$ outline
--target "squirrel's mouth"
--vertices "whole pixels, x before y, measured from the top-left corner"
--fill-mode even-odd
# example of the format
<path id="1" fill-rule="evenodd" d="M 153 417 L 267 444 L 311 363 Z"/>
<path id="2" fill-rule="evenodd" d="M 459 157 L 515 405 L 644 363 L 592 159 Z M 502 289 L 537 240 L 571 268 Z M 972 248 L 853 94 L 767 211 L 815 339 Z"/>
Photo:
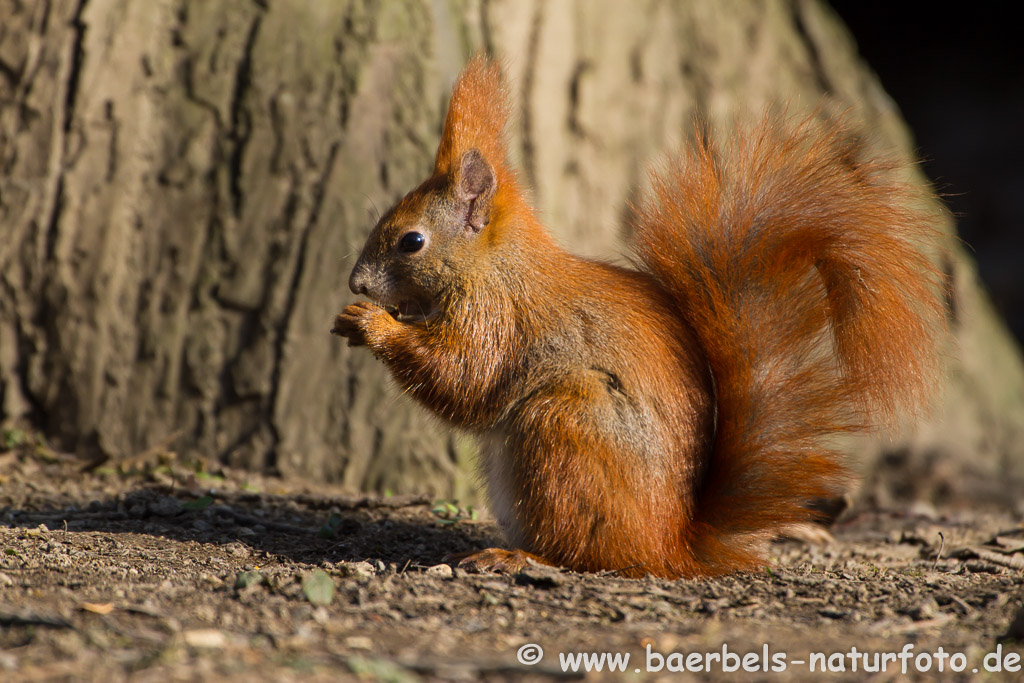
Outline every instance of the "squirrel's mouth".
<path id="1" fill-rule="evenodd" d="M 433 315 L 434 311 L 431 305 L 416 301 L 410 300 L 399 302 L 395 305 L 384 304 L 385 309 L 398 321 L 408 323 L 414 323 L 424 321 Z"/>

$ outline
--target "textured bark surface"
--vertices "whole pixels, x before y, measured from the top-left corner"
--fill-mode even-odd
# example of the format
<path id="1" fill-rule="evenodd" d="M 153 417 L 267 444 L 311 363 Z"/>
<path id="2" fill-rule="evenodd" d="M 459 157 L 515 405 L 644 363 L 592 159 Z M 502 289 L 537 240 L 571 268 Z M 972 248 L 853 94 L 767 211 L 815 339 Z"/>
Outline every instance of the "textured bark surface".
<path id="1" fill-rule="evenodd" d="M 644 184 L 645 166 L 684 139 L 698 110 L 722 128 L 734 117 L 785 101 L 794 113 L 818 106 L 849 110 L 879 147 L 909 154 L 912 144 L 898 113 L 827 8 L 815 2 L 518 1 L 326 2 L 319 0 L 0 0 L 0 420 L 34 424 L 64 449 L 119 457 L 163 443 L 238 465 L 343 482 L 357 488 L 453 492 L 464 486 L 458 466 L 467 449 L 389 385 L 382 370 L 364 350 L 350 350 L 327 334 L 333 314 L 350 299 L 346 275 L 377 213 L 422 179 L 430 167 L 448 89 L 466 56 L 482 45 L 506 59 L 519 115 L 513 131 L 517 160 L 547 221 L 571 250 L 609 258 L 619 252 L 629 200 Z M 970 263 L 959 251 L 949 265 L 958 350 L 951 350 L 950 384 L 927 428 L 899 445 L 887 466 L 909 462 L 940 472 L 911 493 L 944 493 L 973 473 L 980 483 L 1024 478 L 1024 368 L 1008 336 L 989 310 Z M 877 455 L 874 442 L 857 448 Z"/>
<path id="2" fill-rule="evenodd" d="M 4 165 L 0 381 L 4 417 L 27 415 L 64 448 L 120 455 L 174 438 L 176 445 L 239 464 L 381 488 L 407 481 L 448 481 L 454 474 L 449 441 L 422 413 L 389 393 L 382 370 L 364 353 L 352 353 L 327 334 L 333 314 L 347 298 L 347 256 L 356 251 L 376 211 L 418 180 L 433 154 L 445 83 L 425 55 L 434 53 L 429 8 L 420 3 L 248 2 L 93 0 L 89 2 L 3 2 L 0 56 L 5 65 L 2 157 Z"/>

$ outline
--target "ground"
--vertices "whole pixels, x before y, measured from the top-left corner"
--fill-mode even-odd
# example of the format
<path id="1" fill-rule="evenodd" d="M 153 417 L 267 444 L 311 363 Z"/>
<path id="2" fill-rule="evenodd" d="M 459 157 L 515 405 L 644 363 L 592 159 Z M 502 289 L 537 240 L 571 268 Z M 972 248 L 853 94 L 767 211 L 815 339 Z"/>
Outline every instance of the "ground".
<path id="1" fill-rule="evenodd" d="M 933 678 L 941 665 L 945 678 L 987 677 L 984 664 L 1004 666 L 1000 677 L 1013 678 L 1014 656 L 1024 651 L 1024 529 L 1018 520 L 992 512 L 946 512 L 929 508 L 847 511 L 833 529 L 834 543 L 777 542 L 764 570 L 706 581 L 629 580 L 611 575 L 578 575 L 535 566 L 518 575 L 473 574 L 441 564 L 446 555 L 495 544 L 498 530 L 482 514 L 427 499 L 354 497 L 338 491 L 172 461 L 91 466 L 37 447 L 21 446 L 0 455 L 0 675 L 3 680 L 310 680 L 529 679 L 584 676 L 562 668 L 560 659 L 575 653 L 629 653 L 626 678 L 716 679 L 724 667 L 741 667 L 734 680 L 861 680 L 864 660 L 849 656 L 852 647 L 869 654 L 907 651 L 906 660 L 890 659 L 877 680 L 900 680 L 902 660 L 914 678 Z M 669 673 L 698 662 L 682 655 L 711 652 L 710 672 Z M 811 672 L 812 653 L 823 653 L 828 673 Z M 537 654 L 525 645 L 539 644 L 545 653 L 536 664 L 520 663 Z M 600 680 L 614 676 L 606 672 L 586 676 Z"/>

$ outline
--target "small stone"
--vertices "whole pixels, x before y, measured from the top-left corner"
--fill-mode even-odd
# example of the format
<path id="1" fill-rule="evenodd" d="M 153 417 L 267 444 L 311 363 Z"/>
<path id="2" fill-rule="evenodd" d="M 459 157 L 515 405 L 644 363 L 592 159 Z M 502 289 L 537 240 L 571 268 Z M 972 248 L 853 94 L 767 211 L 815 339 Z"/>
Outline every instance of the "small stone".
<path id="1" fill-rule="evenodd" d="M 254 571 L 243 571 L 238 574 L 235 581 L 235 588 L 240 590 L 245 589 L 251 586 L 259 585 L 263 579 L 262 575 L 258 572 Z"/>
<path id="2" fill-rule="evenodd" d="M 345 647 L 352 649 L 363 650 L 372 650 L 374 647 L 374 643 L 369 637 L 363 636 L 352 636 L 345 638 L 343 642 Z"/>
<path id="3" fill-rule="evenodd" d="M 368 562 L 363 561 L 359 562 L 346 562 L 338 564 L 337 569 L 342 576 L 349 577 L 371 577 L 375 574 L 374 567 Z"/>
<path id="4" fill-rule="evenodd" d="M 10 671 L 16 671 L 18 668 L 18 658 L 10 653 L 4 652 L 0 652 L 0 669 Z"/>
<path id="5" fill-rule="evenodd" d="M 236 558 L 244 558 L 249 557 L 250 553 L 247 547 L 240 543 L 231 543 L 226 546 L 226 550 L 229 555 Z"/>
<path id="6" fill-rule="evenodd" d="M 316 569 L 304 576 L 302 583 L 302 591 L 309 602 L 317 606 L 325 606 L 332 603 L 335 593 L 335 586 L 333 580 L 322 569 Z"/>
<path id="7" fill-rule="evenodd" d="M 429 567 L 425 572 L 428 575 L 448 579 L 453 577 L 453 572 L 451 567 L 446 564 L 440 564 Z"/>
<path id="8" fill-rule="evenodd" d="M 25 533 L 26 536 L 30 538 L 38 538 L 45 534 L 47 534 L 49 531 L 45 524 L 39 524 L 36 528 L 32 529 L 28 529 Z"/>
<path id="9" fill-rule="evenodd" d="M 197 629 L 183 632 L 183 637 L 186 643 L 192 647 L 212 649 L 219 649 L 224 647 L 227 643 L 227 638 L 221 631 L 214 629 Z"/>
<path id="10" fill-rule="evenodd" d="M 917 516 L 927 520 L 936 520 L 939 516 L 937 510 L 932 504 L 922 500 L 917 500 L 911 504 L 908 510 L 908 514 L 912 516 Z"/>

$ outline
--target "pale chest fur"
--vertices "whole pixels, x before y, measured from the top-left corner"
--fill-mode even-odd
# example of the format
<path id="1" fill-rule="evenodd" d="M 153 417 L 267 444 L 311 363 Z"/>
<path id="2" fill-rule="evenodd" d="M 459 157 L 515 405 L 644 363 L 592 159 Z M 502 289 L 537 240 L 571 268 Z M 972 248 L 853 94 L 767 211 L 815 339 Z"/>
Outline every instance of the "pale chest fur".
<path id="1" fill-rule="evenodd" d="M 516 492 L 517 488 L 512 469 L 512 455 L 507 435 L 501 430 L 493 430 L 484 434 L 479 438 L 480 452 L 480 471 L 486 485 L 491 512 L 496 518 L 510 544 L 523 548 L 525 540 L 521 524 L 515 514 Z"/>

